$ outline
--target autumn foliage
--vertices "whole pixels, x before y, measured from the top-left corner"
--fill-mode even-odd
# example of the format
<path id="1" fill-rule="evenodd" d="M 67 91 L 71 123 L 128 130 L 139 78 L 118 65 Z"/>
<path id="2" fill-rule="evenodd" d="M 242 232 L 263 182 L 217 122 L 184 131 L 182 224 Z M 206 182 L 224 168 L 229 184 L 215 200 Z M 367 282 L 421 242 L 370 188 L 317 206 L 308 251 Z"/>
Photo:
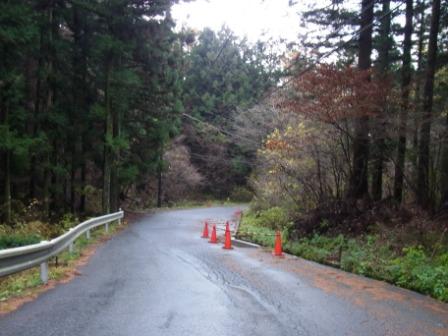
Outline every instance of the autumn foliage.
<path id="1" fill-rule="evenodd" d="M 258 177 L 255 182 L 255 188 L 268 204 L 276 204 L 280 195 L 288 195 L 292 203 L 304 210 L 309 210 L 329 202 L 343 200 L 347 193 L 352 172 L 353 154 L 353 144 L 355 132 L 355 122 L 358 118 L 367 117 L 378 120 L 385 103 L 392 100 L 394 93 L 387 78 L 366 70 L 361 70 L 351 67 L 339 68 L 334 65 L 321 65 L 306 73 L 300 74 L 290 79 L 276 98 L 274 104 L 279 109 L 280 126 L 266 138 L 263 149 L 259 151 L 259 157 L 264 164 L 259 168 Z M 373 138 L 377 132 L 367 129 L 366 133 Z"/>
<path id="2" fill-rule="evenodd" d="M 367 70 L 362 70 L 352 67 L 347 67 L 340 69 L 333 65 L 322 65 L 312 70 L 291 79 L 279 105 L 283 108 L 316 120 L 328 123 L 334 123 L 347 118 L 355 118 L 363 116 L 375 116 L 381 107 L 385 98 L 390 91 L 390 86 L 388 81 L 372 75 L 371 71 Z"/>

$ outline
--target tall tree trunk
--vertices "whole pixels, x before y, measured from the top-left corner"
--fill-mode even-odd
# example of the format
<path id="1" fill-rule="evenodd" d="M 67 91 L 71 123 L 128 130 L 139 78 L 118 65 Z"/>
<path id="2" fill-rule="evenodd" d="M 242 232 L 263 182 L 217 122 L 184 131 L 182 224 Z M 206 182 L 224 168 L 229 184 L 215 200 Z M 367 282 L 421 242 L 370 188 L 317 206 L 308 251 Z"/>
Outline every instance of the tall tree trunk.
<path id="1" fill-rule="evenodd" d="M 420 113 L 421 115 L 422 82 L 423 78 L 424 56 L 424 44 L 426 27 L 425 20 L 425 6 L 424 1 L 418 1 L 417 5 L 419 12 L 419 17 L 418 46 L 417 67 L 415 83 L 414 103 L 413 124 L 413 148 L 416 154 L 418 152 L 419 134 L 420 122 L 421 118 Z M 415 173 L 414 180 L 417 181 L 417 176 L 418 156 L 413 154 L 413 164 L 415 168 Z"/>
<path id="2" fill-rule="evenodd" d="M 157 174 L 158 174 L 158 183 L 157 202 L 157 206 L 159 209 L 162 205 L 163 185 L 162 186 L 163 178 L 163 144 L 160 144 L 159 162 Z"/>
<path id="3" fill-rule="evenodd" d="M 118 211 L 118 206 L 119 208 L 118 201 L 119 192 L 118 177 L 118 173 L 116 165 L 118 164 L 116 162 L 114 158 L 112 165 L 111 166 L 111 176 L 110 197 L 110 206 L 111 212 L 115 212 Z"/>
<path id="4" fill-rule="evenodd" d="M 76 184 L 77 164 L 77 155 L 76 150 L 73 150 L 72 155 L 71 165 L 70 178 L 70 198 L 69 196 L 70 209 L 71 213 L 75 214 L 77 211 L 77 206 L 76 208 L 77 203 L 76 194 L 77 182 Z"/>
<path id="5" fill-rule="evenodd" d="M 110 197 L 111 175 L 111 166 L 112 162 L 111 155 L 111 142 L 113 135 L 113 120 L 111 108 L 111 100 L 110 93 L 111 87 L 110 83 L 111 79 L 111 71 L 112 65 L 110 60 L 108 60 L 106 66 L 105 89 L 105 104 L 106 118 L 105 123 L 104 146 L 103 178 L 102 208 L 104 214 L 110 213 Z"/>
<path id="6" fill-rule="evenodd" d="M 87 72 L 86 37 L 85 20 L 80 9 L 77 5 L 73 5 L 73 32 L 74 38 L 73 67 L 73 101 L 72 120 L 74 124 L 79 125 L 74 130 L 74 142 L 72 146 L 71 185 L 71 211 L 74 213 L 79 210 L 78 201 L 81 197 L 79 194 L 81 189 L 79 179 L 80 179 L 82 163 L 85 158 L 83 151 L 83 134 L 86 128 L 84 119 L 87 108 L 86 96 L 86 92 L 88 84 L 86 81 L 87 77 Z"/>
<path id="7" fill-rule="evenodd" d="M 44 167 L 44 173 L 43 194 L 43 202 L 44 212 L 45 216 L 49 217 L 50 215 L 50 192 L 51 180 L 50 155 L 48 150 L 45 154 L 44 159 L 45 164 Z"/>
<path id="8" fill-rule="evenodd" d="M 41 72 L 44 66 L 44 54 L 46 53 L 45 49 L 44 38 L 44 31 L 45 30 L 41 29 L 40 36 L 40 49 L 38 62 L 36 74 L 36 84 L 34 101 L 33 110 L 33 125 L 32 136 L 35 138 L 40 130 L 41 124 L 40 126 L 39 116 L 41 112 L 42 104 L 41 90 L 42 86 L 42 79 Z M 36 153 L 30 153 L 31 158 L 30 167 L 30 176 L 29 195 L 30 199 L 37 197 L 37 190 L 36 186 L 38 182 L 38 159 Z"/>
<path id="9" fill-rule="evenodd" d="M 120 153 L 118 149 L 114 149 L 113 154 L 113 158 L 111 174 L 111 210 L 114 212 L 118 211 L 119 205 L 119 195 L 120 191 L 119 176 L 119 167 Z M 116 140 L 120 135 L 120 115 L 116 109 L 113 114 L 113 136 Z"/>
<path id="10" fill-rule="evenodd" d="M 27 110 L 29 117 L 30 115 L 28 132 L 33 138 L 37 136 L 38 124 L 37 117 L 38 105 L 40 86 L 40 78 L 35 76 L 36 72 L 36 66 L 40 69 L 41 63 L 40 57 L 37 63 L 31 55 L 27 60 L 26 82 L 27 92 Z M 36 158 L 33 150 L 29 153 L 30 161 L 29 177 L 28 188 L 28 197 L 30 201 L 36 197 L 36 187 L 37 171 L 35 166 L 36 164 Z"/>
<path id="11" fill-rule="evenodd" d="M 407 124 L 409 104 L 409 99 L 411 79 L 411 60 L 412 38 L 413 29 L 412 25 L 413 17 L 413 0 L 406 0 L 406 22 L 404 32 L 403 53 L 401 87 L 401 104 L 399 118 L 399 123 L 398 132 L 399 136 L 395 169 L 394 186 L 394 197 L 397 202 L 401 204 L 403 192 L 404 166 L 405 164 Z"/>
<path id="12" fill-rule="evenodd" d="M 5 208 L 5 221 L 7 224 L 11 223 L 12 212 L 11 205 L 11 169 L 10 165 L 11 161 L 11 154 L 10 150 L 7 150 L 5 154 L 5 168 L 4 166 L 5 172 L 4 170 L 5 178 L 4 192 Z"/>
<path id="13" fill-rule="evenodd" d="M 419 149 L 418 174 L 418 179 L 417 183 L 418 195 L 417 195 L 419 204 L 425 208 L 430 208 L 432 201 L 430 196 L 429 183 L 430 153 L 430 143 L 432 116 L 433 92 L 434 80 L 437 56 L 437 41 L 439 28 L 440 14 L 440 0 L 434 0 L 432 6 L 432 12 L 428 51 L 428 59 L 424 89 L 423 104 L 423 117 L 421 123 Z"/>
<path id="14" fill-rule="evenodd" d="M 60 210 L 64 208 L 64 190 L 63 181 L 59 175 L 59 170 L 54 168 L 58 166 L 61 162 L 61 158 L 59 154 L 59 149 L 58 147 L 59 141 L 55 138 L 52 143 L 52 150 L 49 156 L 50 162 L 51 168 L 52 166 L 50 177 L 50 212 L 55 214 L 59 214 Z"/>
<path id="15" fill-rule="evenodd" d="M 85 157 L 82 161 L 81 166 L 81 181 L 80 190 L 81 188 L 80 204 L 79 209 L 80 213 L 85 213 L 86 209 L 86 199 L 85 190 L 87 181 L 86 180 L 87 170 Z M 82 145 L 82 150 L 84 154 L 87 150 L 85 143 L 85 137 L 82 137 L 81 141 Z"/>
<path id="16" fill-rule="evenodd" d="M 162 191 L 163 193 L 162 186 L 162 170 L 161 166 L 158 170 L 158 184 L 157 201 L 157 207 L 160 208 L 161 208 L 162 204 Z"/>
<path id="17" fill-rule="evenodd" d="M 375 138 L 372 148 L 373 165 L 372 178 L 372 198 L 376 201 L 381 200 L 382 196 L 384 162 L 385 150 L 385 142 L 386 114 L 387 103 L 385 100 L 381 111 L 379 111 L 378 116 L 373 120 L 375 128 L 372 132 Z M 383 0 L 382 13 L 381 12 L 382 17 L 380 29 L 380 44 L 378 61 L 378 76 L 383 80 L 387 79 L 389 71 L 389 55 L 392 44 L 390 36 L 391 24 L 390 0 Z"/>
<path id="18" fill-rule="evenodd" d="M 11 203 L 11 197 L 12 199 L 11 192 L 11 151 L 8 147 L 4 152 L 4 211 L 5 214 L 4 219 L 8 225 L 11 221 L 12 214 Z M 5 105 L 3 109 L 4 110 L 3 115 L 3 125 L 5 125 L 7 129 L 7 135 L 9 138 L 9 108 Z"/>
<path id="19" fill-rule="evenodd" d="M 353 142 L 353 167 L 350 179 L 350 183 L 348 193 L 348 197 L 354 199 L 362 198 L 368 196 L 368 171 L 369 149 L 369 116 L 361 116 L 355 120 L 355 132 Z M 359 49 L 358 66 L 360 70 L 366 70 L 370 69 L 371 65 L 372 39 L 373 11 L 374 0 L 362 0 L 361 17 L 361 31 L 359 39 Z"/>
<path id="20" fill-rule="evenodd" d="M 54 12 L 54 4 L 52 1 L 49 3 L 48 14 L 48 24 L 50 28 L 48 30 L 48 39 L 46 47 L 47 56 L 46 67 L 46 81 L 47 88 L 45 100 L 45 112 L 47 116 L 53 107 L 54 94 L 53 86 L 50 80 L 53 72 L 53 54 L 51 50 L 53 42 L 53 35 L 55 27 Z M 43 189 L 44 209 L 45 215 L 49 217 L 50 215 L 51 195 L 50 197 L 51 175 L 51 171 L 50 148 L 47 147 L 44 160 L 44 182 Z M 48 143 L 48 147 L 50 147 L 50 143 Z M 48 132 L 47 133 L 47 137 L 49 137 Z M 51 141 L 49 138 L 47 141 Z"/>
<path id="21" fill-rule="evenodd" d="M 444 138 L 444 144 L 442 157 L 441 168 L 441 206 L 443 210 L 447 211 L 448 209 L 448 115 L 446 118 L 446 122 Z"/>

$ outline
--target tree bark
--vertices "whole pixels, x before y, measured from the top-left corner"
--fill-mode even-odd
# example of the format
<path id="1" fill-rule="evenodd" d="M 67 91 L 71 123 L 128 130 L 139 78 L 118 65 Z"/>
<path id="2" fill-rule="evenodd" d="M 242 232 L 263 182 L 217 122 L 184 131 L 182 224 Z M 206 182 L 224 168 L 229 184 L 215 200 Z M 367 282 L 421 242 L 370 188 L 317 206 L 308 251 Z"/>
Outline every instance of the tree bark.
<path id="1" fill-rule="evenodd" d="M 355 129 L 353 143 L 353 167 L 350 179 L 348 194 L 348 198 L 355 199 L 359 199 L 368 196 L 368 171 L 369 149 L 369 116 L 361 116 L 355 120 Z M 371 65 L 372 39 L 373 11 L 374 0 L 363 0 L 361 11 L 361 31 L 359 39 L 359 46 L 358 67 L 361 71 L 370 69 Z"/>
<path id="2" fill-rule="evenodd" d="M 53 86 L 50 80 L 51 76 L 53 72 L 53 56 L 50 50 L 53 43 L 54 17 L 54 3 L 50 2 L 48 9 L 48 22 L 50 29 L 48 29 L 48 39 L 46 49 L 47 54 L 46 67 L 46 74 L 47 74 L 45 82 L 46 82 L 47 88 L 45 100 L 45 113 L 48 114 L 51 110 L 53 106 L 53 102 L 54 96 Z M 51 169 L 50 150 L 50 145 L 48 142 L 48 147 L 46 150 L 44 161 L 44 183 L 43 188 L 44 210 L 46 216 L 49 217 L 50 215 L 50 210 L 51 198 L 50 194 L 51 178 Z"/>
<path id="3" fill-rule="evenodd" d="M 401 104 L 399 118 L 399 124 L 398 131 L 399 135 L 398 142 L 396 163 L 395 167 L 394 188 L 394 198 L 399 204 L 402 201 L 403 189 L 404 170 L 406 149 L 407 133 L 407 125 L 411 79 L 411 58 L 412 40 L 413 28 L 412 24 L 413 18 L 413 0 L 406 0 L 406 22 L 404 32 L 403 53 L 401 87 Z"/>
<path id="4" fill-rule="evenodd" d="M 5 214 L 4 219 L 7 224 L 11 223 L 12 216 L 11 201 L 12 196 L 11 195 L 11 151 L 8 147 L 4 153 L 4 208 Z M 9 108 L 4 106 L 3 124 L 6 125 L 9 134 Z"/>
<path id="5" fill-rule="evenodd" d="M 37 69 L 36 74 L 36 81 L 35 96 L 33 108 L 33 125 L 32 136 L 36 137 L 41 128 L 40 119 L 40 114 L 42 109 L 44 108 L 43 103 L 42 96 L 44 93 L 42 89 L 43 79 L 40 73 L 41 73 L 45 65 L 44 61 L 47 54 L 48 46 L 46 49 L 45 42 L 45 32 L 43 27 L 40 32 L 40 46 Z M 29 195 L 30 199 L 37 197 L 37 186 L 39 178 L 38 165 L 38 156 L 34 153 L 30 153 L 31 160 L 30 165 L 30 176 Z"/>
<path id="6" fill-rule="evenodd" d="M 442 156 L 441 171 L 441 193 L 442 191 L 441 200 L 441 206 L 443 210 L 448 210 L 448 115 L 446 118 L 446 122 L 444 138 L 444 144 L 443 142 L 444 147 Z"/>
<path id="7" fill-rule="evenodd" d="M 158 170 L 158 185 L 157 202 L 157 207 L 160 208 L 161 208 L 162 204 L 162 170 L 160 167 Z"/>
<path id="8" fill-rule="evenodd" d="M 419 149 L 418 172 L 417 188 L 418 192 L 418 203 L 423 207 L 429 209 L 432 205 L 432 200 L 430 196 L 429 183 L 430 153 L 430 143 L 432 116 L 433 94 L 434 80 L 437 57 L 437 41 L 439 28 L 440 14 L 440 0 L 434 0 L 432 6 L 432 11 L 428 51 L 428 60 L 425 79 L 423 102 L 423 118 L 421 121 Z"/>
<path id="9" fill-rule="evenodd" d="M 163 175 L 163 166 L 162 162 L 163 158 L 163 146 L 161 143 L 160 145 L 159 162 L 158 169 L 157 174 L 158 172 L 158 183 L 157 202 L 157 206 L 159 209 L 162 205 L 163 183 L 162 185 Z"/>
<path id="10" fill-rule="evenodd" d="M 5 191 L 4 195 L 5 203 L 5 221 L 7 224 L 11 223 L 12 212 L 11 205 L 11 173 L 10 166 L 11 156 L 11 152 L 8 150 L 5 155 Z"/>
<path id="11" fill-rule="evenodd" d="M 85 213 L 86 209 L 86 198 L 85 191 L 87 180 L 86 182 L 87 172 L 86 161 L 87 160 L 83 159 L 81 165 L 81 183 L 80 187 L 81 189 L 80 202 L 79 209 L 80 213 Z M 82 149 L 83 153 L 85 153 L 87 149 L 85 145 L 85 140 L 83 136 L 81 140 L 82 145 Z"/>
<path id="12" fill-rule="evenodd" d="M 111 174 L 111 146 L 110 142 L 113 136 L 113 121 L 111 107 L 110 88 L 111 90 L 110 83 L 111 69 L 112 65 L 110 60 L 108 60 L 106 66 L 105 91 L 105 104 L 106 118 L 105 123 L 104 146 L 104 152 L 103 175 L 103 182 L 102 205 L 102 209 L 104 214 L 110 213 L 110 196 Z"/>
<path id="13" fill-rule="evenodd" d="M 113 161 L 111 167 L 111 210 L 114 212 L 118 211 L 119 205 L 119 195 L 120 191 L 119 176 L 119 166 L 120 154 L 119 149 L 114 149 L 112 157 Z M 116 109 L 113 114 L 113 138 L 116 139 L 120 136 L 120 115 Z"/>
<path id="14" fill-rule="evenodd" d="M 83 136 L 86 128 L 85 119 L 88 108 L 87 99 L 87 58 L 86 43 L 87 35 L 85 19 L 82 12 L 77 5 L 73 5 L 73 32 L 74 38 L 73 67 L 73 104 L 72 119 L 74 124 L 79 125 L 74 130 L 74 143 L 72 146 L 71 199 L 71 208 L 73 213 L 80 211 L 81 195 L 83 189 L 81 185 L 82 166 L 85 159 L 85 153 L 83 149 Z"/>
<path id="15" fill-rule="evenodd" d="M 422 85 L 424 61 L 423 62 L 424 56 L 424 44 L 426 27 L 425 22 L 425 8 L 424 1 L 419 1 L 417 4 L 420 16 L 418 36 L 418 46 L 417 67 L 415 83 L 414 102 L 413 127 L 413 148 L 416 154 L 418 152 L 419 134 L 420 123 L 421 117 L 420 115 L 421 111 Z M 418 160 L 418 156 L 414 154 L 413 159 L 413 164 L 415 168 L 415 172 L 417 173 Z M 414 180 L 417 181 L 417 174 L 415 173 Z"/>
<path id="16" fill-rule="evenodd" d="M 27 64 L 26 82 L 27 84 L 27 101 L 28 99 L 27 109 L 30 116 L 29 121 L 29 133 L 33 138 L 37 136 L 38 130 L 39 128 L 37 115 L 39 111 L 40 76 L 36 75 L 37 70 L 41 69 L 42 63 L 41 57 L 38 58 L 40 59 L 36 62 L 32 55 L 28 57 Z M 30 161 L 28 195 L 29 201 L 33 200 L 36 196 L 37 173 L 36 164 L 37 160 L 34 151 L 29 152 Z"/>
<path id="17" fill-rule="evenodd" d="M 382 108 L 373 122 L 377 129 L 372 130 L 375 136 L 372 153 L 373 161 L 372 184 L 372 188 L 371 186 L 373 200 L 378 201 L 382 199 L 383 176 L 385 149 L 385 142 L 386 114 L 387 102 L 385 100 Z M 389 55 L 392 44 L 390 37 L 391 23 L 390 0 L 383 0 L 382 13 L 382 17 L 380 29 L 380 44 L 378 61 L 378 75 L 381 80 L 387 80 L 389 69 Z"/>

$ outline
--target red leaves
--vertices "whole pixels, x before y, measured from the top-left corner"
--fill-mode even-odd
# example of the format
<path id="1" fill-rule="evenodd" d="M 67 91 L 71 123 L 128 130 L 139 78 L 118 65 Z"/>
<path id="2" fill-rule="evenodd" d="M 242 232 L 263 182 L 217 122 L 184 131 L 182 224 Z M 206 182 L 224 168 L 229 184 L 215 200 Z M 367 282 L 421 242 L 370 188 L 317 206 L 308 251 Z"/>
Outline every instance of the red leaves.
<path id="1" fill-rule="evenodd" d="M 351 118 L 357 118 L 368 115 L 371 116 L 375 115 L 379 110 L 384 102 L 384 98 L 389 92 L 389 83 L 384 80 L 380 81 L 378 75 L 378 78 L 373 77 L 370 71 L 364 71 L 351 67 L 340 69 L 330 65 L 322 65 L 314 70 L 292 79 L 282 101 L 281 106 L 289 110 L 326 123 L 334 123 L 342 119 Z"/>

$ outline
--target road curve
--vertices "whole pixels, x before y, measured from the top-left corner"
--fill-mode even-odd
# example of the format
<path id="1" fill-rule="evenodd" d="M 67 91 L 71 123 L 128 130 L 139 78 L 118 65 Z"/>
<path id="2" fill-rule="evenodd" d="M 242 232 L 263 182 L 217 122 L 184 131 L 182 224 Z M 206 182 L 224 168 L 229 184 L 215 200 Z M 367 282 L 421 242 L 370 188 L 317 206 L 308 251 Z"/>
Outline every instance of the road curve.
<path id="1" fill-rule="evenodd" d="M 82 274 L 69 283 L 60 285 L 14 312 L 0 318 L 0 336 L 7 336 L 85 336 L 113 336 L 168 335 L 172 336 L 269 335 L 331 335 L 388 335 L 393 336 L 448 335 L 448 306 L 427 297 L 380 282 L 353 275 L 293 257 L 274 258 L 267 250 L 238 246 L 231 250 L 223 250 L 220 245 L 213 245 L 200 238 L 201 221 L 207 218 L 222 219 L 230 218 L 236 208 L 221 207 L 159 212 L 133 224 L 101 247 L 86 266 L 81 269 Z"/>

